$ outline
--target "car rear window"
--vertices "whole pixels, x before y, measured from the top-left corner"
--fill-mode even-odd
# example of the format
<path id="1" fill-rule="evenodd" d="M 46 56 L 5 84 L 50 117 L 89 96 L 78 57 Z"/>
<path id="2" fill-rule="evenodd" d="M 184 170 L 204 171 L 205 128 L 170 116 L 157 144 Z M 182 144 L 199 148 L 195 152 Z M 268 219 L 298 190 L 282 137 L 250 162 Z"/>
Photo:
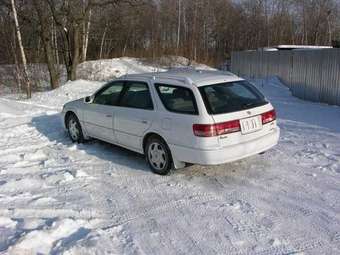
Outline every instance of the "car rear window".
<path id="1" fill-rule="evenodd" d="M 252 85 L 248 82 L 243 80 L 244 81 L 238 81 L 204 86 L 199 88 L 201 94 L 206 106 L 207 110 L 210 114 L 218 114 L 229 113 L 248 109 L 264 105 L 268 103 L 265 99 L 263 95 Z"/>
<path id="2" fill-rule="evenodd" d="M 197 115 L 198 113 L 196 102 L 193 93 L 190 89 L 182 87 L 170 85 L 162 84 L 155 84 L 157 91 L 164 106 L 167 110 L 172 112 L 184 114 Z"/>

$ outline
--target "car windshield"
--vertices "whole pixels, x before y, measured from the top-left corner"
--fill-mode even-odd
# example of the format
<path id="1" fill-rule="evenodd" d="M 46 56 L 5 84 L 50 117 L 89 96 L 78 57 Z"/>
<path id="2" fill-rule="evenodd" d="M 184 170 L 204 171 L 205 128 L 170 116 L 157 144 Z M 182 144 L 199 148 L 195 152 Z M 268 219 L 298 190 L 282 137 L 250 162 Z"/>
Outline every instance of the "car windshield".
<path id="1" fill-rule="evenodd" d="M 218 114 L 229 113 L 249 109 L 255 107 L 261 106 L 267 104 L 267 102 L 262 94 L 252 85 L 248 82 L 244 80 L 240 81 L 237 81 L 204 86 L 199 88 L 201 94 L 205 103 L 207 109 L 210 114 Z"/>

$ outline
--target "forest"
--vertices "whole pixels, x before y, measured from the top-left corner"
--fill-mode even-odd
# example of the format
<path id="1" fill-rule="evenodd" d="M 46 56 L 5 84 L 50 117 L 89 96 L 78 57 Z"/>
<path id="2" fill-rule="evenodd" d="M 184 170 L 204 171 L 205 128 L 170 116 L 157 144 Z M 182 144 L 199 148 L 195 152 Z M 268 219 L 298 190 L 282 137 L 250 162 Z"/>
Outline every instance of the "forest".
<path id="1" fill-rule="evenodd" d="M 165 55 L 183 56 L 193 61 L 198 61 L 215 66 L 219 65 L 229 58 L 232 51 L 255 49 L 281 44 L 326 45 L 336 44 L 340 39 L 340 0 L 335 0 L 0 0 L 0 64 L 16 64 L 18 72 L 23 69 L 21 63 L 44 63 L 48 66 L 52 89 L 60 86 L 58 66 L 65 65 L 68 80 L 75 80 L 77 65 L 87 60 L 105 59 L 123 56 L 139 57 L 153 60 Z"/>

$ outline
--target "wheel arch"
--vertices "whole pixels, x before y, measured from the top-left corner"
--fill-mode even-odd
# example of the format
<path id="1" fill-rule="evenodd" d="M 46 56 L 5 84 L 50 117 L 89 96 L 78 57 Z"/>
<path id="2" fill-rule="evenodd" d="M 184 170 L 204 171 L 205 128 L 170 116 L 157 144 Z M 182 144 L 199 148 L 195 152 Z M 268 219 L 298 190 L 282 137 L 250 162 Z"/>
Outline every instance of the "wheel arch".
<path id="1" fill-rule="evenodd" d="M 76 113 L 72 110 L 68 110 L 65 115 L 64 120 L 65 127 L 68 128 L 68 118 L 73 115 L 75 115 L 78 119 L 79 121 L 79 119 Z"/>
<path id="2" fill-rule="evenodd" d="M 185 167 L 187 163 L 179 161 L 174 157 L 174 152 L 173 154 L 172 150 L 167 141 L 163 136 L 156 132 L 152 131 L 149 132 L 144 135 L 142 146 L 143 144 L 143 150 L 144 154 L 146 153 L 145 150 L 146 143 L 148 139 L 152 136 L 156 136 L 163 140 L 167 145 L 170 151 L 171 155 L 172 162 L 175 168 L 176 169 L 180 169 Z"/>
<path id="3" fill-rule="evenodd" d="M 150 137 L 155 136 L 156 136 L 163 140 L 168 146 L 169 148 L 169 146 L 165 138 L 161 135 L 156 132 L 152 131 L 151 131 L 147 133 L 146 133 L 143 138 L 142 145 L 143 151 L 145 154 L 145 147 L 147 142 Z"/>

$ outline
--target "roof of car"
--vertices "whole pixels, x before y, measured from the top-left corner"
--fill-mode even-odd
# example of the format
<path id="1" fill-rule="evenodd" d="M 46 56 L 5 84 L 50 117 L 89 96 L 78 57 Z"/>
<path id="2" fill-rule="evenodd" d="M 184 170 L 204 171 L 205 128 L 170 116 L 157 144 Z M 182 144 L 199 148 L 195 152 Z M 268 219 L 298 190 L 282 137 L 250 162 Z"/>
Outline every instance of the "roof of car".
<path id="1" fill-rule="evenodd" d="M 141 78 L 152 79 L 156 80 L 161 79 L 175 80 L 186 84 L 198 86 L 202 86 L 210 84 L 238 81 L 243 79 L 230 72 L 219 71 L 209 70 L 185 69 L 179 68 L 174 69 L 164 72 L 147 73 L 139 74 L 129 74 L 123 77 L 129 79 L 136 79 Z"/>

